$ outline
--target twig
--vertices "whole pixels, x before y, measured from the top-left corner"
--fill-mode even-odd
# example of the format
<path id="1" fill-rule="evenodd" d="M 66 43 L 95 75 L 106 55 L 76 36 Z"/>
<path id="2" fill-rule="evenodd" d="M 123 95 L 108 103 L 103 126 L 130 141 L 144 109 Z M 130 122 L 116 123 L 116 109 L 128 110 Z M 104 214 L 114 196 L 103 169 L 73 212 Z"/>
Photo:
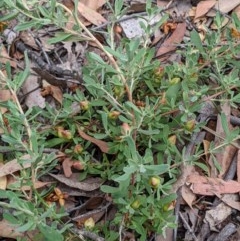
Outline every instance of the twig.
<path id="1" fill-rule="evenodd" d="M 179 216 L 180 216 L 183 222 L 186 226 L 189 232 L 192 236 L 195 241 L 198 241 L 197 237 L 196 237 L 194 232 L 187 222 L 183 216 L 181 212 L 179 212 Z"/>
<path id="2" fill-rule="evenodd" d="M 128 100 L 131 102 L 133 101 L 132 97 L 132 93 L 131 93 L 129 88 L 127 84 L 127 81 L 122 73 L 121 69 L 120 68 L 114 58 L 109 52 L 105 50 L 102 44 L 96 38 L 85 26 L 79 19 L 79 18 L 75 17 L 77 18 L 75 18 L 80 27 L 84 30 L 91 39 L 93 41 L 94 41 L 99 48 L 101 50 L 106 54 L 110 62 L 116 70 L 118 72 L 123 84 L 124 84 L 125 88 L 126 91 L 128 96 Z M 67 7 L 60 3 L 57 3 L 57 5 L 61 6 L 70 16 L 74 17 L 74 16 L 71 10 L 70 11 Z"/>

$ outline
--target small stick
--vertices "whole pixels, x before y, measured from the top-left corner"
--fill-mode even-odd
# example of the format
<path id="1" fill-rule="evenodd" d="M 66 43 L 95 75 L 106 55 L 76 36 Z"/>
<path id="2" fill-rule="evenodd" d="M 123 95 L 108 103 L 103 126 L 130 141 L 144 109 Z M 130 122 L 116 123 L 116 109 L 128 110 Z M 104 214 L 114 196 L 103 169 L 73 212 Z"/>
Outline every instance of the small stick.
<path id="1" fill-rule="evenodd" d="M 186 226 L 188 230 L 192 236 L 195 241 L 198 241 L 197 237 L 195 236 L 194 232 L 185 219 L 181 212 L 179 212 L 179 215 Z"/>

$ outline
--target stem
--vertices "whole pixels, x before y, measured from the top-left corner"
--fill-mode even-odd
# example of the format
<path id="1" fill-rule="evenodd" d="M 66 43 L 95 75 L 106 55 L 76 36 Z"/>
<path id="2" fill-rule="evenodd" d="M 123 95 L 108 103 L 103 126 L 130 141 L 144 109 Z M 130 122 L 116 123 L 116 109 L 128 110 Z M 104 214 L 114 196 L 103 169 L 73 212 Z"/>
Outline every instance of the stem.
<path id="1" fill-rule="evenodd" d="M 132 96 L 132 94 L 130 90 L 128 84 L 127 86 L 127 81 L 122 73 L 121 69 L 120 68 L 112 55 L 104 49 L 104 47 L 95 37 L 85 26 L 79 19 L 77 16 L 76 18 L 75 18 L 80 27 L 84 30 L 91 39 L 91 40 L 95 42 L 99 49 L 103 51 L 107 56 L 110 62 L 117 71 L 118 72 L 123 84 L 124 84 L 126 92 L 127 92 L 128 98 L 131 103 L 133 101 Z M 70 16 L 74 17 L 73 13 L 67 7 L 60 3 L 58 3 L 55 5 L 61 6 Z"/>
<path id="2" fill-rule="evenodd" d="M 12 88 L 8 83 L 8 80 L 7 82 L 6 77 L 0 69 L 0 79 L 3 80 L 8 87 L 10 92 L 11 92 L 14 103 L 15 102 L 20 113 L 20 114 L 24 116 L 24 120 L 23 123 L 26 129 L 28 135 L 29 141 L 29 148 L 32 153 L 33 150 L 32 141 L 32 132 L 30 126 L 22 108 L 15 91 Z M 32 184 L 34 188 L 35 178 L 35 170 L 33 166 L 31 164 L 31 170 L 32 176 L 31 174 Z M 30 201 L 32 197 L 32 193 L 33 191 L 31 187 L 29 194 L 29 197 Z"/>

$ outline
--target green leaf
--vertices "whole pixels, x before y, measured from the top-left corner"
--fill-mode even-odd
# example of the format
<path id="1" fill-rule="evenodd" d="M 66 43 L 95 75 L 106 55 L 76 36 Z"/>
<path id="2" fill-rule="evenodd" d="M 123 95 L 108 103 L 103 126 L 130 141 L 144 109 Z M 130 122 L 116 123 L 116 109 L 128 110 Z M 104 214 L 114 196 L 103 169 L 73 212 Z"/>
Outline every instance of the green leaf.
<path id="1" fill-rule="evenodd" d="M 169 86 L 168 90 L 166 92 L 166 98 L 169 102 L 173 102 L 175 105 L 176 99 L 177 99 L 181 84 L 180 85 L 180 81 L 179 83 Z"/>
<path id="2" fill-rule="evenodd" d="M 24 232 L 29 230 L 33 230 L 34 229 L 36 225 L 31 221 L 33 220 L 29 220 L 27 223 L 21 226 L 16 229 L 17 232 Z"/>
<path id="3" fill-rule="evenodd" d="M 105 185 L 103 185 L 100 187 L 101 191 L 102 191 L 106 193 L 115 193 L 119 192 L 119 189 L 118 188 Z"/>
<path id="4" fill-rule="evenodd" d="M 61 233 L 57 230 L 56 230 L 49 226 L 41 224 L 39 224 L 38 227 L 40 231 L 44 236 L 46 241 L 52 241 L 54 240 L 59 241 L 63 241 L 64 239 Z"/>
<path id="5" fill-rule="evenodd" d="M 120 52 L 118 52 L 114 50 L 107 46 L 105 46 L 104 49 L 109 53 L 120 60 L 125 62 L 129 60 L 128 59 L 125 54 L 123 54 Z"/>
<path id="6" fill-rule="evenodd" d="M 128 102 L 125 102 L 125 104 L 128 108 L 129 107 L 135 111 L 140 114 L 142 114 L 141 110 L 135 105 L 131 102 L 130 101 L 126 101 Z"/>
<path id="7" fill-rule="evenodd" d="M 5 220 L 14 225 L 19 225 L 20 223 L 20 221 L 13 216 L 15 215 L 6 212 L 2 214 L 4 215 L 3 216 Z"/>
<path id="8" fill-rule="evenodd" d="M 155 135 L 160 133 L 160 130 L 155 129 L 157 130 L 146 130 L 138 129 L 138 132 L 143 134 L 146 135 Z"/>
<path id="9" fill-rule="evenodd" d="M 227 118 L 225 114 L 223 113 L 222 112 L 220 118 L 221 116 L 221 123 L 226 136 L 228 135 L 230 131 L 229 132 L 229 128 Z"/>
<path id="10" fill-rule="evenodd" d="M 55 36 L 55 37 L 48 39 L 47 43 L 50 44 L 58 43 L 59 42 L 64 41 L 68 41 L 72 36 L 72 34 L 70 34 L 63 32 L 58 32 L 60 33 L 56 33 Z"/>
<path id="11" fill-rule="evenodd" d="M 5 14 L 1 17 L 0 18 L 0 22 L 2 22 L 10 20 L 15 19 L 19 13 L 16 11 L 12 10 L 12 12 L 11 13 Z"/>
<path id="12" fill-rule="evenodd" d="M 106 65 L 106 62 L 97 54 L 93 52 L 89 52 L 88 54 L 90 58 L 98 62 L 98 63 Z"/>
<path id="13" fill-rule="evenodd" d="M 200 53 L 204 53 L 205 52 L 203 47 L 202 42 L 200 38 L 199 33 L 197 31 L 193 30 L 192 32 L 191 30 L 190 36 L 191 40 L 191 44 L 192 42 L 200 52 Z"/>
<path id="14" fill-rule="evenodd" d="M 42 26 L 45 25 L 51 24 L 51 20 L 47 19 L 40 19 L 38 20 L 32 20 L 28 22 L 25 22 L 16 26 L 15 29 L 17 31 L 21 31 L 29 29 L 33 27 L 35 28 L 40 25 Z"/>
<path id="15" fill-rule="evenodd" d="M 47 141 L 45 144 L 46 147 L 54 147 L 60 144 L 62 144 L 70 141 L 67 140 L 62 138 L 54 138 L 52 139 Z"/>
<path id="16" fill-rule="evenodd" d="M 168 172 L 168 171 L 170 168 L 171 167 L 167 164 L 162 164 L 158 165 L 145 165 L 146 170 L 153 172 L 151 173 L 155 175 L 160 175 L 164 173 Z"/>
<path id="17" fill-rule="evenodd" d="M 209 171 L 209 167 L 208 169 L 207 165 L 203 164 L 204 163 L 194 162 L 195 165 L 199 167 L 209 175 L 210 175 Z"/>
<path id="18" fill-rule="evenodd" d="M 114 6 L 115 14 L 118 16 L 120 14 L 123 7 L 123 0 L 115 0 Z"/>

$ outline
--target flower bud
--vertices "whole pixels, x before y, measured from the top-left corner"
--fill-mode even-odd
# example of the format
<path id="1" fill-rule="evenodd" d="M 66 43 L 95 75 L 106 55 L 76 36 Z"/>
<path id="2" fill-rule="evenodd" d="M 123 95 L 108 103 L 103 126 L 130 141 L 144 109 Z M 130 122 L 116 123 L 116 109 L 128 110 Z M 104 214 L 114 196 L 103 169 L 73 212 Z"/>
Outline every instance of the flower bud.
<path id="1" fill-rule="evenodd" d="M 172 136 L 168 137 L 168 142 L 173 145 L 177 144 L 176 143 L 176 135 L 170 135 Z"/>
<path id="2" fill-rule="evenodd" d="M 120 114 L 120 112 L 118 111 L 112 111 L 108 114 L 108 118 L 114 120 L 116 120 Z"/>
<path id="3" fill-rule="evenodd" d="M 75 154 L 81 154 L 83 152 L 83 148 L 80 144 L 76 144 L 78 145 L 75 145 L 74 150 L 73 150 Z"/>
<path id="4" fill-rule="evenodd" d="M 137 198 L 131 205 L 132 208 L 136 210 L 137 209 L 139 208 L 141 204 L 139 200 Z"/>
<path id="5" fill-rule="evenodd" d="M 79 103 L 82 110 L 87 111 L 89 108 L 89 102 L 87 101 L 82 101 Z"/>
<path id="6" fill-rule="evenodd" d="M 149 184 L 150 184 L 152 188 L 157 189 L 161 183 L 161 179 L 157 176 L 153 176 L 155 177 L 151 177 L 149 180 Z"/>
<path id="7" fill-rule="evenodd" d="M 195 126 L 195 120 L 191 120 L 189 121 L 185 124 L 186 131 L 187 130 L 190 132 L 192 132 Z"/>

